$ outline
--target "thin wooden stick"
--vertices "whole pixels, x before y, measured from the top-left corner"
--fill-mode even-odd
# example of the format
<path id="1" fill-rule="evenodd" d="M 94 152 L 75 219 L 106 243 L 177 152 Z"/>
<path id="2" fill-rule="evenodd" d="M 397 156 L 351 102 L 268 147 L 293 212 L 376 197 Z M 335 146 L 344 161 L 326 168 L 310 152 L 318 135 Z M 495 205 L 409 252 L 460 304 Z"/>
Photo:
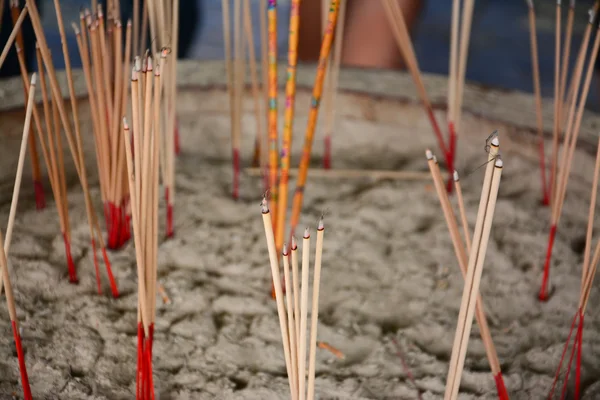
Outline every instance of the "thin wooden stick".
<path id="1" fill-rule="evenodd" d="M 290 394 L 293 400 L 299 399 L 297 390 L 298 386 L 297 365 L 297 340 L 295 327 L 293 301 L 293 295 L 290 289 L 292 288 L 292 282 L 290 278 L 290 269 L 289 256 L 287 244 L 283 244 L 282 254 L 284 269 L 284 277 L 285 287 L 288 288 L 285 295 L 286 299 L 286 303 L 288 323 L 288 328 L 290 347 L 291 364 L 292 368 L 291 372 L 293 384 L 296 390 Z"/>
<path id="2" fill-rule="evenodd" d="M 290 393 L 294 393 L 295 389 L 292 377 L 292 369 L 290 352 L 289 337 L 287 330 L 285 308 L 278 261 L 278 257 L 276 252 L 274 234 L 272 227 L 273 225 L 266 198 L 263 198 L 261 206 L 264 227 L 269 255 L 273 283 L 276 295 L 277 308 L 284 352 L 284 356 L 290 389 Z M 304 376 L 305 372 L 300 370 Z"/>
<path id="3" fill-rule="evenodd" d="M 15 39 L 20 31 L 21 26 L 24 20 L 28 13 L 27 5 L 25 5 L 19 17 L 14 25 L 10 35 L 0 55 L 0 70 L 12 46 Z"/>
<path id="4" fill-rule="evenodd" d="M 344 37 L 345 15 L 347 1 L 341 1 L 337 25 L 335 33 L 333 57 L 328 89 L 326 96 L 327 99 L 325 103 L 324 145 L 323 168 L 327 169 L 331 168 L 332 137 L 335 126 L 335 118 L 337 95 L 339 80 L 339 76 L 341 64 L 343 37 Z"/>
<path id="5" fill-rule="evenodd" d="M 19 155 L 15 180 L 9 215 L 4 244 L 4 251 L 5 255 L 9 254 L 12 236 L 18 203 L 23 171 L 24 162 L 27 150 L 28 141 L 28 137 L 30 133 L 31 122 L 35 93 L 36 77 L 36 73 L 33 73 L 31 79 L 30 88 L 27 102 L 25 119 L 20 150 Z M 4 282 L 3 277 L 0 276 L 0 292 L 1 294 Z"/>
<path id="6" fill-rule="evenodd" d="M 528 0 L 529 12 L 529 18 L 531 53 L 534 93 L 535 99 L 536 119 L 539 153 L 539 158 L 542 188 L 542 202 L 545 206 L 550 204 L 550 194 L 547 185 L 546 174 L 543 130 L 542 101 L 540 82 L 538 55 L 536 20 L 533 0 Z"/>
<path id="7" fill-rule="evenodd" d="M 243 58 L 243 40 L 241 27 L 242 5 L 242 0 L 234 0 L 233 21 L 234 64 L 234 78 L 233 82 L 234 86 L 234 109 L 232 125 L 232 151 L 233 173 L 232 193 L 233 199 L 238 199 L 239 195 L 240 152 L 242 128 L 241 116 L 242 110 L 242 102 L 244 86 L 244 66 L 245 62 Z"/>
<path id="8" fill-rule="evenodd" d="M 551 173 L 550 178 L 550 185 L 551 205 L 554 209 L 556 197 L 558 181 L 557 180 L 559 136 L 560 127 L 559 124 L 560 118 L 559 116 L 561 111 L 559 110 L 560 102 L 560 73 L 561 23 L 561 0 L 557 0 L 556 7 L 555 34 L 555 58 L 554 65 L 555 69 L 554 80 L 554 116 L 552 148 Z"/>
<path id="9" fill-rule="evenodd" d="M 464 241 L 465 239 L 466 249 L 469 254 L 471 250 L 471 240 L 469 230 L 468 222 L 466 217 L 466 213 L 462 194 L 462 190 L 458 173 L 455 169 L 454 174 L 454 179 L 458 205 L 459 205 L 459 209 L 463 231 Z"/>
<path id="10" fill-rule="evenodd" d="M 592 237 L 596 204 L 598 181 L 600 173 L 600 137 L 598 141 L 597 151 L 593 177 L 590 204 L 588 215 L 588 222 L 586 234 L 586 238 L 583 263 L 582 268 L 582 275 L 581 290 L 584 290 L 585 283 L 590 264 Z"/>
<path id="11" fill-rule="evenodd" d="M 458 60 L 458 41 L 460 17 L 461 0 L 453 0 L 452 5 L 450 39 L 449 73 L 448 82 L 447 115 L 447 120 L 449 135 L 455 135 L 455 123 L 454 119 L 457 96 Z"/>
<path id="12" fill-rule="evenodd" d="M 281 155 L 279 184 L 277 205 L 276 235 L 276 246 L 279 250 L 284 242 L 286 215 L 288 204 L 288 194 L 289 172 L 291 157 L 291 152 L 296 92 L 296 70 L 298 53 L 297 53 L 299 37 L 298 33 L 300 21 L 300 8 L 301 0 L 292 0 L 290 12 L 290 22 L 288 44 L 289 42 L 286 93 L 285 114 Z"/>
<path id="13" fill-rule="evenodd" d="M 44 189 L 42 181 L 42 177 L 38 152 L 36 144 L 36 139 L 34 133 L 29 133 L 29 151 L 36 203 L 36 208 L 39 210 L 44 209 L 46 205 Z M 20 12 L 19 4 L 18 0 L 10 0 L 10 8 L 13 27 L 15 26 L 19 18 Z M 24 42 L 22 29 L 19 29 L 16 38 L 16 42 L 19 48 L 24 49 Z M 26 102 L 28 97 L 25 93 L 25 100 Z M 24 84 L 24 91 L 26 94 L 25 86 Z M 2 19 L 0 15 L 0 22 Z"/>
<path id="14" fill-rule="evenodd" d="M 559 96 L 560 100 L 559 121 L 558 125 L 560 130 L 563 117 L 565 96 L 566 84 L 569 66 L 569 61 L 570 53 L 575 10 L 575 0 L 570 0 L 566 26 L 562 59 L 560 83 Z"/>
<path id="15" fill-rule="evenodd" d="M 141 45 L 140 40 L 140 0 L 133 0 L 133 49 L 139 50 Z"/>
<path id="16" fill-rule="evenodd" d="M 469 264 L 465 287 L 463 293 L 450 365 L 445 395 L 445 400 L 453 400 L 457 398 L 470 334 L 476 305 L 476 295 L 479 291 L 480 282 L 492 224 L 503 165 L 503 161 L 497 157 L 492 177 L 489 181 L 487 174 L 483 187 L 473 241 L 473 245 L 469 259 Z"/>
<path id="17" fill-rule="evenodd" d="M 298 223 L 301 210 L 311 154 L 312 145 L 319 111 L 319 104 L 322 93 L 324 79 L 325 69 L 333 38 L 333 34 L 336 25 L 339 8 L 339 1 L 332 0 L 328 18 L 328 26 L 322 42 L 319 60 L 319 64 L 312 95 L 311 106 L 306 130 L 302 156 L 299 168 L 299 172 L 296 183 L 296 188 L 294 194 L 291 218 L 291 235 L 293 236 L 296 227 Z"/>
<path id="18" fill-rule="evenodd" d="M 269 188 L 271 197 L 272 219 L 277 222 L 277 215 L 278 189 L 277 185 L 278 173 L 278 139 L 279 141 L 277 120 L 278 116 L 277 81 L 277 0 L 269 0 L 268 7 L 268 63 L 269 61 L 268 74 L 269 116 L 268 120 L 269 142 Z"/>
<path id="19" fill-rule="evenodd" d="M 296 353 L 296 364 L 291 365 L 294 369 L 297 382 L 299 381 L 298 359 L 300 352 L 299 342 L 300 338 L 300 279 L 298 271 L 298 256 L 297 245 L 295 237 L 292 237 L 291 257 L 292 265 L 292 280 L 293 300 L 294 304 L 293 307 L 294 313 L 296 348 L 291 350 Z M 286 288 L 290 288 L 289 287 L 286 282 Z"/>
<path id="20" fill-rule="evenodd" d="M 300 400 L 305 400 L 306 396 L 306 355 L 307 351 L 306 346 L 307 340 L 306 336 L 307 328 L 308 298 L 309 282 L 310 250 L 310 233 L 308 228 L 306 227 L 303 238 L 302 261 L 301 301 L 300 299 L 300 332 L 298 362 L 298 379 L 299 383 L 298 387 Z"/>
<path id="21" fill-rule="evenodd" d="M 311 323 L 310 348 L 309 358 L 308 389 L 307 400 L 314 400 L 315 382 L 316 351 L 317 339 L 319 295 L 321 274 L 322 255 L 323 249 L 324 229 L 323 216 L 319 221 L 317 230 L 316 251 L 314 267 L 313 284 L 313 295 L 312 300 Z"/>
<path id="22" fill-rule="evenodd" d="M 268 44 L 267 11 L 267 0 L 260 0 L 260 14 L 259 12 L 260 22 L 261 52 L 261 65 L 262 83 L 261 87 L 265 109 L 264 115 L 265 127 L 261 135 L 262 144 L 261 145 L 262 150 L 261 155 L 263 174 L 263 185 L 266 192 L 269 188 L 269 159 L 270 155 L 268 150 L 269 144 L 269 120 L 270 116 L 269 107 L 269 92 L 268 88 L 269 82 Z"/>

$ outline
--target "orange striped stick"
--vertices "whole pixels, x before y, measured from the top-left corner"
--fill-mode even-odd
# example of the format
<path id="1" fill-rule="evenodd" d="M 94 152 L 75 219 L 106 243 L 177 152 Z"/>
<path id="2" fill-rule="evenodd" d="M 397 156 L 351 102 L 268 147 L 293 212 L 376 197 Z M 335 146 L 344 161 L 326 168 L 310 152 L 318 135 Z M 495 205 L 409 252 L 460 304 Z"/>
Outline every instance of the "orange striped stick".
<path id="1" fill-rule="evenodd" d="M 303 200 L 304 189 L 308 173 L 312 145 L 318 114 L 321 94 L 322 95 L 325 72 L 333 38 L 333 34 L 337 21 L 339 6 L 339 0 L 331 0 L 328 16 L 328 21 L 321 47 L 319 61 L 311 103 L 311 108 L 307 128 L 305 134 L 305 139 L 296 187 L 294 195 L 291 222 L 291 231 L 293 235 L 298 222 Z"/>
<path id="2" fill-rule="evenodd" d="M 269 109 L 269 188 L 271 192 L 271 200 L 272 204 L 271 209 L 273 221 L 277 221 L 276 213 L 277 209 L 277 188 L 278 162 L 278 141 L 277 118 L 278 111 L 277 102 L 277 0 L 269 0 L 268 7 L 268 51 L 269 69 L 268 73 Z"/>

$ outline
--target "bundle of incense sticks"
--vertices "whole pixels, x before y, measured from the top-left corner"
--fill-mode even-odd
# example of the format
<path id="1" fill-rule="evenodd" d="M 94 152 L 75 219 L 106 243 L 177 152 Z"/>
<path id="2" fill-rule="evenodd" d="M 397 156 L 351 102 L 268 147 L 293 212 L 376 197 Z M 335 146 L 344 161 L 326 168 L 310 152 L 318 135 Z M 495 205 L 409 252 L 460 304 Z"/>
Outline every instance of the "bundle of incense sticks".
<path id="1" fill-rule="evenodd" d="M 175 157 L 176 151 L 179 146 L 177 116 L 176 118 L 177 96 L 177 89 L 176 85 L 177 73 L 176 69 L 178 56 L 179 18 L 179 0 L 164 1 L 160 0 L 149 0 L 144 2 L 145 7 L 144 18 L 148 18 L 152 38 L 151 49 L 152 54 L 162 53 L 159 62 L 161 72 L 164 76 L 161 82 L 161 106 L 160 111 L 163 115 L 161 123 L 165 126 L 161 129 L 163 135 L 160 139 L 160 159 L 162 182 L 165 188 L 165 200 L 167 205 L 166 222 L 166 238 L 174 236 L 173 211 L 175 200 Z"/>
<path id="2" fill-rule="evenodd" d="M 169 77 L 161 74 L 161 66 L 153 66 L 152 56 L 148 56 L 143 62 L 147 67 L 146 72 L 140 73 L 137 67 L 133 68 L 131 78 L 132 117 L 133 127 L 131 132 L 127 120 L 123 118 L 123 139 L 125 147 L 130 195 L 138 278 L 138 353 L 136 383 L 136 399 L 147 399 L 154 398 L 154 390 L 152 370 L 152 354 L 154 323 L 156 314 L 158 227 L 158 212 L 160 148 L 163 125 L 161 108 L 162 90 L 161 80 Z"/>
<path id="3" fill-rule="evenodd" d="M 10 246 L 16 211 L 18 201 L 24 161 L 26 154 L 28 139 L 30 132 L 31 120 L 34 107 L 34 103 L 36 79 L 36 73 L 32 74 L 30 83 L 27 87 L 28 94 L 26 114 L 23 130 L 22 139 L 14 188 L 5 241 L 0 230 L 0 283 L 4 284 L 7 305 L 13 331 L 14 343 L 15 343 L 21 377 L 24 399 L 31 400 L 32 398 L 21 340 L 18 322 L 15 302 L 10 279 L 8 262 L 7 258 Z"/>
<path id="4" fill-rule="evenodd" d="M 118 289 L 113 275 L 96 214 L 93 208 L 87 180 L 87 175 L 83 152 L 77 103 L 73 81 L 70 60 L 59 1 L 55 0 L 54 3 L 61 40 L 74 126 L 74 134 L 64 103 L 49 49 L 47 44 L 38 10 L 34 1 L 27 0 L 26 6 L 28 10 L 37 41 L 38 66 L 42 91 L 48 144 L 46 145 L 39 116 L 35 107 L 33 111 L 34 120 L 50 181 L 59 213 L 67 257 L 70 281 L 77 282 L 77 276 L 70 249 L 70 231 L 64 171 L 64 160 L 62 144 L 62 130 L 64 132 L 71 155 L 83 190 L 95 268 L 98 291 L 100 294 L 102 289 L 96 251 L 96 243 L 100 244 L 113 297 L 118 297 Z M 50 111 L 49 100 L 45 80 L 46 73 L 50 84 L 52 103 L 52 111 Z M 22 55 L 19 59 L 22 77 L 26 77 L 26 69 Z M 24 85 L 28 91 L 27 83 L 24 78 Z"/>
<path id="5" fill-rule="evenodd" d="M 330 55 L 331 68 L 326 74 L 326 86 L 324 100 L 324 144 L 323 169 L 331 169 L 331 164 L 332 138 L 334 130 L 336 109 L 335 104 L 337 99 L 337 95 L 341 62 L 342 50 L 345 22 L 345 16 L 347 1 L 341 1 L 339 8 L 338 23 L 335 31 L 333 56 Z M 329 1 L 322 0 L 323 8 L 323 17 L 322 26 L 324 31 L 327 25 L 326 19 Z"/>
<path id="6" fill-rule="evenodd" d="M 29 133 L 29 145 L 28 143 L 31 164 L 36 206 L 38 210 L 44 209 L 46 205 L 44 189 L 42 181 L 41 171 L 38 152 L 35 135 Z M 19 11 L 19 0 L 10 0 L 10 5 L 11 17 L 13 25 L 13 29 L 16 29 L 16 42 L 19 48 L 24 49 L 24 41 L 22 32 L 20 28 L 21 23 L 24 19 L 26 11 Z M 25 99 L 27 100 L 27 92 L 24 84 Z M 19 57 L 23 57 L 23 54 L 19 52 Z M 22 19 L 20 19 L 20 14 L 24 15 Z M 9 49 L 11 45 L 7 43 Z"/>
<path id="7" fill-rule="evenodd" d="M 464 0 L 461 11 L 461 0 L 453 0 L 451 19 L 450 51 L 449 64 L 448 112 L 447 115 L 447 120 L 449 136 L 448 157 L 449 162 L 448 165 L 450 171 L 454 171 L 454 164 L 456 157 L 456 151 L 458 132 L 460 132 L 460 128 L 465 80 L 468 52 L 473 14 L 475 0 Z M 449 179 L 447 188 L 449 192 L 452 190 L 452 180 Z M 458 15 L 462 10 L 462 15 Z M 460 30 L 460 40 L 459 37 L 459 28 Z"/>
<path id="8" fill-rule="evenodd" d="M 436 191 L 441 204 L 444 215 L 450 234 L 456 257 L 464 279 L 466 280 L 468 275 L 468 255 L 471 251 L 471 242 L 459 177 L 455 170 L 454 175 L 454 180 L 464 237 L 464 243 L 460 236 L 458 224 L 445 188 L 436 157 L 428 149 L 426 155 Z M 486 353 L 497 389 L 499 399 L 508 399 L 508 395 L 506 390 L 498 357 L 487 321 L 481 296 L 477 291 L 475 314 Z M 486 174 L 490 173 L 499 150 L 499 142 L 495 132 L 489 150 Z"/>
<path id="9" fill-rule="evenodd" d="M 79 27 L 73 24 L 83 68 L 90 102 L 95 150 L 97 162 L 101 196 L 103 204 L 108 237 L 108 247 L 112 249 L 121 248 L 129 239 L 131 235 L 130 228 L 129 195 L 126 183 L 125 156 L 122 142 L 119 138 L 121 119 L 127 109 L 128 85 L 128 76 L 130 68 L 131 48 L 131 22 L 127 23 L 125 35 L 125 49 L 123 53 L 123 28 L 119 19 L 104 18 L 101 6 L 98 6 L 97 14 L 93 15 L 87 10 L 80 13 Z"/>
<path id="10" fill-rule="evenodd" d="M 276 294 L 277 309 L 284 352 L 284 356 L 292 400 L 303 399 L 313 400 L 315 396 L 315 376 L 319 297 L 324 231 L 323 216 L 319 221 L 317 229 L 316 249 L 313 276 L 313 290 L 311 316 L 311 323 L 308 354 L 308 378 L 306 369 L 308 304 L 309 284 L 310 247 L 310 231 L 307 227 L 304 233 L 302 248 L 302 274 L 300 286 L 298 272 L 298 250 L 294 236 L 292 237 L 291 256 L 285 243 L 282 252 L 284 271 L 284 278 L 288 289 L 285 294 L 285 303 L 282 287 L 276 283 L 281 282 L 280 266 L 274 238 L 271 215 L 266 197 L 261 204 L 263 221 L 271 267 L 272 279 Z M 292 270 L 290 276 L 290 257 Z"/>
<path id="11" fill-rule="evenodd" d="M 592 259 L 590 260 L 591 253 L 592 237 L 598 185 L 598 180 L 600 176 L 600 137 L 598 142 L 595 166 L 594 170 L 586 236 L 586 243 L 584 251 L 581 286 L 579 301 L 577 310 L 573 319 L 569 332 L 555 375 L 548 398 L 552 398 L 561 373 L 563 364 L 575 327 L 577 327 L 564 379 L 561 398 L 565 399 L 571 369 L 573 360 L 576 352 L 575 371 L 575 389 L 574 398 L 579 400 L 581 383 L 581 365 L 584 318 L 585 313 L 600 256 L 600 241 L 597 242 Z"/>
<path id="12" fill-rule="evenodd" d="M 594 71 L 594 66 L 600 46 L 600 34 L 597 33 L 593 43 L 589 58 L 584 82 L 582 84 L 583 71 L 595 17 L 595 10 L 590 10 L 589 23 L 585 32 L 577 60 L 572 81 L 573 93 L 570 100 L 564 133 L 562 155 L 559 162 L 551 168 L 556 171 L 556 178 L 551 178 L 552 186 L 550 203 L 551 207 L 550 232 L 544 267 L 542 283 L 538 296 L 540 301 L 547 301 L 549 297 L 550 279 L 550 266 L 554 242 L 563 207 L 575 149 L 585 107 Z"/>
<path id="13" fill-rule="evenodd" d="M 503 165 L 498 153 L 499 142 L 497 137 L 493 137 L 490 148 L 490 158 L 487 164 L 477 217 L 465 276 L 465 282 L 454 342 L 447 379 L 445 396 L 445 400 L 453 400 L 457 398 L 473 320 L 476 308 L 478 308 L 478 321 L 481 325 L 480 316 L 484 316 L 479 290 L 480 282 L 492 224 Z M 441 183 L 433 155 L 428 150 L 427 155 L 429 165 L 439 194 L 441 191 Z M 508 399 L 508 395 L 502 381 L 501 373 L 494 371 L 498 392 L 499 399 Z M 488 347 L 491 343 L 487 343 L 483 331 L 489 329 L 485 323 L 482 332 L 484 343 L 489 358 L 490 354 Z M 457 254 L 465 248 L 458 248 L 456 239 L 453 240 Z M 455 221 L 452 227 L 454 232 L 453 236 L 458 235 Z M 499 369 L 499 365 L 494 366 L 492 362 L 492 369 Z M 450 213 L 446 209 L 445 214 Z M 446 204 L 445 209 L 450 205 Z"/>
<path id="14" fill-rule="evenodd" d="M 382 0 L 386 15 L 389 23 L 393 31 L 394 36 L 403 58 L 411 74 L 421 101 L 430 121 L 440 149 L 444 155 L 449 171 L 453 172 L 453 155 L 444 140 L 439 125 L 436 120 L 430 100 L 425 88 L 421 73 L 406 23 L 403 16 L 397 1 L 391 0 Z M 450 193 L 451 185 L 448 190 Z M 449 102 L 449 108 L 452 103 Z M 453 131 L 451 130 L 451 136 Z"/>

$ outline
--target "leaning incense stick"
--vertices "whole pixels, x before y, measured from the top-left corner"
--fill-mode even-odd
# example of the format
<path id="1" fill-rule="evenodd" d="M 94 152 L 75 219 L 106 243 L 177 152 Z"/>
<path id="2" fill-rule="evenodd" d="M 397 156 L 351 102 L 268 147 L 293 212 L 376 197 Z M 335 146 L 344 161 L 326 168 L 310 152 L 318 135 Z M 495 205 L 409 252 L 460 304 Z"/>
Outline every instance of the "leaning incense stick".
<path id="1" fill-rule="evenodd" d="M 17 35 L 20 31 L 21 26 L 24 20 L 28 13 L 28 9 L 27 5 L 25 5 L 19 17 L 14 25 L 10 35 L 0 55 L 0 68 L 1 68 L 10 50 Z"/>
<path id="2" fill-rule="evenodd" d="M 287 244 L 283 244 L 282 254 L 284 269 L 284 277 L 285 287 L 288 288 L 285 295 L 286 301 L 288 329 L 290 347 L 291 373 L 294 387 L 298 388 L 298 376 L 297 378 L 298 371 L 296 367 L 297 365 L 297 341 L 294 317 L 293 314 L 294 310 L 293 305 L 292 283 L 290 279 L 290 269 L 289 256 Z M 298 397 L 298 392 L 292 392 L 292 399 L 296 400 Z"/>
<path id="3" fill-rule="evenodd" d="M 268 120 L 269 144 L 269 187 L 273 212 L 273 220 L 277 222 L 277 214 L 278 190 L 277 186 L 278 170 L 278 139 L 279 141 L 277 120 L 278 114 L 277 91 L 277 0 L 269 0 L 268 5 L 268 70 L 269 116 Z"/>
<path id="4" fill-rule="evenodd" d="M 451 359 L 445 395 L 445 400 L 455 400 L 458 394 L 461 377 L 476 304 L 476 295 L 479 289 L 483 266 L 493 219 L 503 164 L 502 160 L 497 158 L 492 176 L 489 182 L 487 174 L 483 187 L 473 240 L 473 246 L 470 253 L 468 271 L 459 314 L 457 327 Z"/>
<path id="5" fill-rule="evenodd" d="M 456 103 L 458 67 L 458 40 L 460 16 L 460 0 L 453 0 L 452 4 L 451 20 L 450 39 L 449 72 L 448 82 L 447 111 L 447 121 L 449 137 L 453 138 L 455 135 L 455 123 L 454 119 Z"/>
<path id="6" fill-rule="evenodd" d="M 226 71 L 227 77 L 227 88 L 229 96 L 229 102 L 230 122 L 232 131 L 233 133 L 234 113 L 234 100 L 233 85 L 234 81 L 233 74 L 233 69 L 231 55 L 230 20 L 229 0 L 221 0 L 222 7 L 223 29 Z M 232 143 L 232 152 L 234 151 L 233 146 L 233 140 Z"/>
<path id="7" fill-rule="evenodd" d="M 530 37 L 533 81 L 535 100 L 536 118 L 539 152 L 539 158 L 542 187 L 542 194 L 543 198 L 542 203 L 545 205 L 549 205 L 550 199 L 550 194 L 547 187 L 547 184 L 545 168 L 545 157 L 543 131 L 542 100 L 540 84 L 537 39 L 536 20 L 533 0 L 528 0 Z"/>
<path id="8" fill-rule="evenodd" d="M 325 105 L 324 140 L 324 145 L 323 168 L 327 169 L 331 168 L 332 137 L 335 123 L 335 113 L 336 109 L 335 104 L 339 81 L 339 75 L 341 63 L 342 49 L 345 21 L 346 1 L 341 1 L 338 18 L 338 22 L 335 33 L 334 42 L 334 47 L 331 71 Z"/>
<path id="9" fill-rule="evenodd" d="M 313 285 L 312 310 L 311 313 L 311 326 L 310 345 L 309 360 L 308 383 L 307 388 L 308 392 L 307 396 L 307 400 L 314 400 L 315 382 L 316 347 L 317 341 L 318 316 L 319 296 L 323 245 L 324 229 L 323 217 L 320 218 L 317 230 L 316 251 L 314 268 Z"/>
<path id="10" fill-rule="evenodd" d="M 289 36 L 288 40 L 289 44 L 286 90 L 285 115 L 282 146 L 281 153 L 280 172 L 278 194 L 276 219 L 276 248 L 280 249 L 284 240 L 286 218 L 286 214 L 288 203 L 288 186 L 294 116 L 295 107 L 296 83 L 297 50 L 299 37 L 298 32 L 300 21 L 300 11 L 299 11 L 301 0 L 292 0 L 291 4 Z"/>
<path id="11" fill-rule="evenodd" d="M 292 378 L 292 370 L 289 339 L 286 322 L 285 306 L 283 300 L 283 293 L 281 285 L 281 279 L 279 269 L 278 257 L 276 252 L 274 235 L 272 226 L 273 226 L 269 209 L 267 199 L 263 198 L 261 205 L 262 215 L 270 262 L 273 284 L 276 295 L 277 308 L 284 352 L 284 356 L 290 389 L 290 393 L 297 391 Z M 299 369 L 299 373 L 304 377 L 305 371 Z"/>
<path id="12" fill-rule="evenodd" d="M 34 188 L 36 207 L 39 210 L 44 209 L 46 205 L 44 189 L 42 179 L 40 164 L 35 135 L 31 133 L 29 136 L 29 150 L 32 173 Z M 10 7 L 13 27 L 15 27 L 20 15 L 19 2 L 16 0 L 10 0 Z M 22 49 L 24 48 L 23 32 L 20 28 L 17 33 L 16 40 L 17 45 Z M 24 84 L 25 100 L 26 102 L 28 97 L 25 88 Z M 22 57 L 22 52 L 18 56 Z"/>
<path id="13" fill-rule="evenodd" d="M 292 237 L 298 222 L 303 200 L 304 191 L 308 172 L 315 129 L 318 116 L 320 100 L 322 92 L 324 79 L 325 70 L 331 46 L 339 9 L 339 2 L 336 0 L 332 0 L 328 17 L 328 25 L 322 42 L 317 73 L 313 90 L 309 118 L 306 130 L 302 156 L 294 194 L 291 218 L 291 225 Z"/>
<path id="14" fill-rule="evenodd" d="M 306 336 L 307 326 L 308 302 L 309 276 L 310 254 L 310 233 L 308 228 L 306 227 L 303 238 L 302 261 L 301 299 L 300 301 L 300 327 L 298 363 L 298 373 L 299 389 L 300 400 L 304 400 L 306 395 L 306 346 L 307 340 Z"/>
<path id="15" fill-rule="evenodd" d="M 300 285 L 300 279 L 298 271 L 298 256 L 297 245 L 295 237 L 292 237 L 291 257 L 292 265 L 292 284 L 293 298 L 294 306 L 293 304 L 294 315 L 296 344 L 296 348 L 291 350 L 296 352 L 297 361 L 300 353 L 299 345 L 300 333 Z M 292 366 L 295 370 L 297 381 L 299 376 L 297 365 Z"/>
<path id="16" fill-rule="evenodd" d="M 555 37 L 554 84 L 554 119 L 553 128 L 552 151 L 550 185 L 551 205 L 554 206 L 557 188 L 557 182 L 556 177 L 558 166 L 558 153 L 560 126 L 559 127 L 560 113 L 560 69 L 561 27 L 561 0 L 557 0 L 556 7 L 555 32 Z"/>
<path id="17" fill-rule="evenodd" d="M 598 184 L 598 180 L 600 173 L 600 137 L 598 142 L 595 166 L 592 183 L 592 187 L 589 211 L 588 214 L 588 224 L 587 228 L 582 269 L 582 275 L 581 290 L 583 290 L 585 285 L 585 279 L 587 275 L 587 271 L 589 270 L 590 260 L 594 217 L 596 205 L 597 190 Z"/>
<path id="18" fill-rule="evenodd" d="M 456 189 L 457 198 L 463 231 L 463 233 L 466 245 L 467 252 L 470 252 L 471 246 L 471 240 L 469 232 L 469 228 L 467 220 L 463 197 L 462 194 L 462 190 L 458 173 L 455 169 L 454 173 L 455 191 Z"/>
<path id="19" fill-rule="evenodd" d="M 261 138 L 262 142 L 261 146 L 262 150 L 261 154 L 261 158 L 263 173 L 263 187 L 266 192 L 269 188 L 269 139 L 269 120 L 270 116 L 269 107 L 270 102 L 268 86 L 269 82 L 268 42 L 267 11 L 267 0 L 260 0 L 260 4 L 259 9 L 261 10 L 259 14 L 260 22 L 261 54 L 262 92 L 264 104 L 264 130 L 261 134 Z"/>
<path id="20" fill-rule="evenodd" d="M 564 108 L 563 102 L 565 101 L 565 96 L 566 84 L 569 66 L 569 61 L 570 53 L 575 10 L 575 0 L 570 0 L 566 26 L 564 40 L 564 44 L 562 58 L 562 63 L 560 71 L 561 72 L 559 93 L 560 105 L 558 126 L 561 127 Z"/>
<path id="21" fill-rule="evenodd" d="M 24 163 L 28 144 L 28 139 L 31 129 L 30 130 L 32 116 L 34 99 L 35 95 L 36 75 L 35 73 L 32 74 L 26 109 L 26 113 L 18 162 L 10 209 L 4 244 L 4 251 L 5 255 L 9 254 L 17 207 L 18 203 Z M 3 277 L 0 277 L 0 292 L 1 294 L 4 282 Z"/>
<path id="22" fill-rule="evenodd" d="M 234 78 L 233 82 L 234 86 L 234 109 L 232 125 L 232 150 L 233 174 L 232 195 L 234 199 L 238 199 L 239 195 L 240 154 L 242 127 L 241 115 L 242 111 L 242 101 L 244 86 L 244 79 L 243 40 L 241 26 L 242 0 L 234 0 L 233 23 L 234 39 L 233 37 L 234 49 Z"/>

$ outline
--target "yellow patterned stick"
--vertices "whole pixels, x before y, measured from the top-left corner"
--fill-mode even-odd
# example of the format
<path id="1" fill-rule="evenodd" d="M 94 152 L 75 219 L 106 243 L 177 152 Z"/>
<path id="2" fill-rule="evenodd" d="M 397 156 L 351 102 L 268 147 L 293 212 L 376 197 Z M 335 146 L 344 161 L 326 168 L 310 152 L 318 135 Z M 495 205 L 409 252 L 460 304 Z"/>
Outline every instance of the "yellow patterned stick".
<path id="1" fill-rule="evenodd" d="M 305 139 L 293 201 L 292 215 L 291 222 L 292 236 L 298 223 L 303 200 L 304 188 L 306 181 L 310 159 L 312 144 L 318 115 L 320 99 L 322 93 L 326 67 L 328 58 L 330 52 L 339 9 L 339 2 L 344 0 L 331 0 L 328 16 L 328 21 L 321 47 L 319 61 L 311 103 L 311 108 L 307 128 L 305 134 Z"/>
<path id="2" fill-rule="evenodd" d="M 271 212 L 273 221 L 277 221 L 276 210 L 277 212 L 277 186 L 278 164 L 278 142 L 277 119 L 278 110 L 277 103 L 277 0 L 269 0 L 268 7 L 268 49 L 269 69 L 268 76 L 269 80 L 268 84 L 269 98 L 269 188 L 271 192 Z"/>
<path id="3" fill-rule="evenodd" d="M 299 9 L 301 0 L 292 0 L 291 4 L 289 38 L 288 61 L 286 89 L 285 115 L 282 146 L 281 153 L 280 177 L 278 194 L 279 196 L 277 205 L 278 207 L 276 223 L 276 246 L 279 255 L 281 251 L 284 239 L 285 221 L 287 207 L 290 160 L 293 126 L 295 97 L 296 93 L 296 75 L 297 57 L 299 18 Z"/>

